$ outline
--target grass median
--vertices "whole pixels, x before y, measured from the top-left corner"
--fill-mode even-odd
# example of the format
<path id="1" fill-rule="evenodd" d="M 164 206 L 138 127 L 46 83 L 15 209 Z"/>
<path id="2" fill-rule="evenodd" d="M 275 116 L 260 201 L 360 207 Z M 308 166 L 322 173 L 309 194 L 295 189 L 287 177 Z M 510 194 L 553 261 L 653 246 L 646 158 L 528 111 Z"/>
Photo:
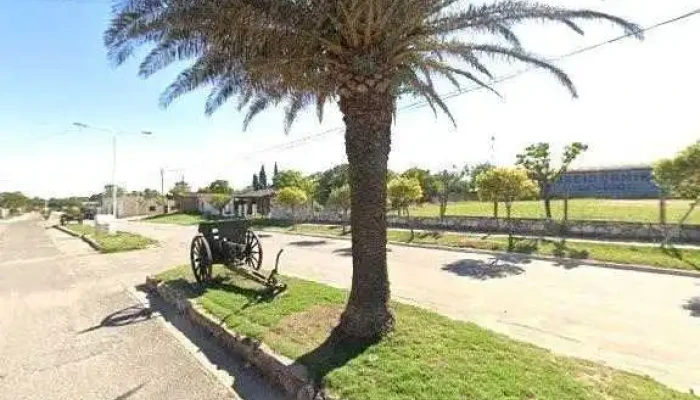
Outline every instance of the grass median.
<path id="1" fill-rule="evenodd" d="M 628 373 L 590 362 L 556 355 L 538 347 L 516 341 L 469 323 L 454 320 L 413 306 L 394 304 L 397 322 L 395 331 L 383 341 L 366 347 L 326 341 L 339 316 L 347 297 L 346 291 L 317 283 L 289 277 L 281 277 L 288 285 L 287 291 L 275 298 L 266 298 L 264 288 L 216 265 L 214 269 L 217 279 L 206 288 L 196 284 L 188 266 L 183 266 L 161 273 L 158 278 L 179 289 L 234 331 L 261 340 L 274 350 L 304 364 L 318 381 L 322 381 L 331 392 L 347 400 L 371 399 L 394 400 L 402 399 L 481 400 L 529 399 L 574 400 L 698 400 L 695 396 L 674 391 L 649 378 Z"/>
<path id="2" fill-rule="evenodd" d="M 153 239 L 136 234 L 120 231 L 113 234 L 102 234 L 97 232 L 93 225 L 87 224 L 70 224 L 63 227 L 79 234 L 84 235 L 92 239 L 100 245 L 102 253 L 111 253 L 135 250 L 144 249 L 158 242 Z"/>
<path id="3" fill-rule="evenodd" d="M 469 249 L 467 248 L 497 251 L 508 251 L 527 254 L 554 256 L 575 259 L 587 259 L 624 264 L 632 264 L 679 270 L 700 271 L 700 250 L 671 248 L 663 249 L 658 246 L 646 246 L 619 244 L 585 242 L 581 241 L 525 238 L 516 237 L 510 247 L 507 237 L 499 236 L 477 235 L 423 231 L 417 231 L 412 239 L 409 230 L 388 229 L 388 241 L 403 243 L 426 244 Z M 334 237 L 350 237 L 349 233 L 343 231 L 340 226 L 332 225 L 299 224 L 291 227 L 269 227 L 263 228 L 291 233 L 320 235 Z"/>

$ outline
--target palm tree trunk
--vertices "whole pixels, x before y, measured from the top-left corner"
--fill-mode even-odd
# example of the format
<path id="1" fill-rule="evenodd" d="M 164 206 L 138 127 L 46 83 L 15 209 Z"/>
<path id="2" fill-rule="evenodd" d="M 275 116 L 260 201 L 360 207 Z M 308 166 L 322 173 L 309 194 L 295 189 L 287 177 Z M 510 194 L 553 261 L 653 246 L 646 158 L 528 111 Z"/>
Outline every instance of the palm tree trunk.
<path id="1" fill-rule="evenodd" d="M 348 302 L 342 315 L 338 330 L 346 338 L 361 341 L 375 340 L 381 337 L 393 328 L 394 318 L 389 307 L 390 293 L 386 255 L 387 232 L 386 209 L 387 183 L 387 165 L 390 148 L 392 114 L 394 99 L 390 94 L 369 92 L 364 94 L 356 94 L 341 97 L 340 106 L 346 126 L 346 151 L 349 163 L 349 174 L 351 189 L 351 207 L 350 222 L 352 233 L 352 245 L 353 267 L 352 285 Z"/>

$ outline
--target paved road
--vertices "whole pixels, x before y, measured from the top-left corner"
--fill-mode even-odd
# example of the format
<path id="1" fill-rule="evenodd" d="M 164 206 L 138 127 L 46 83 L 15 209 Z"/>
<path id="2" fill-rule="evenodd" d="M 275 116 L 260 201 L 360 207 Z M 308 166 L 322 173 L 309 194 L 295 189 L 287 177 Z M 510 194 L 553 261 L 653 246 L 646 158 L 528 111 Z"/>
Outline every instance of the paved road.
<path id="1" fill-rule="evenodd" d="M 458 319 L 468 320 L 518 339 L 536 344 L 564 354 L 604 362 L 612 366 L 651 376 L 684 392 L 691 388 L 700 393 L 700 312 L 684 308 L 693 297 L 700 296 L 700 279 L 609 269 L 572 264 L 563 265 L 545 261 L 512 258 L 500 259 L 494 267 L 492 255 L 390 246 L 389 263 L 393 297 L 399 300 L 418 304 Z M 349 287 L 351 276 L 350 243 L 346 241 L 277 234 L 264 232 L 262 240 L 266 255 L 264 268 L 272 268 L 273 256 L 280 247 L 286 249 L 281 262 L 282 273 L 320 281 L 340 287 Z M 165 265 L 186 264 L 188 244 L 195 231 L 194 227 L 128 222 L 122 228 L 158 238 L 164 242 L 159 263 Z"/>
<path id="2" fill-rule="evenodd" d="M 0 355 L 0 399 L 120 400 L 129 399 L 279 399 L 280 395 L 263 384 L 251 369 L 244 369 L 238 361 L 224 354 L 203 335 L 162 304 L 154 301 L 148 309 L 132 295 L 129 289 L 142 282 L 145 276 L 163 268 L 157 261 L 159 249 L 120 255 L 97 255 L 81 241 L 51 229 L 46 231 L 41 220 L 36 219 L 0 226 Z M 195 353 L 190 341 L 198 346 Z M 220 372 L 209 372 L 215 368 L 220 368 Z"/>

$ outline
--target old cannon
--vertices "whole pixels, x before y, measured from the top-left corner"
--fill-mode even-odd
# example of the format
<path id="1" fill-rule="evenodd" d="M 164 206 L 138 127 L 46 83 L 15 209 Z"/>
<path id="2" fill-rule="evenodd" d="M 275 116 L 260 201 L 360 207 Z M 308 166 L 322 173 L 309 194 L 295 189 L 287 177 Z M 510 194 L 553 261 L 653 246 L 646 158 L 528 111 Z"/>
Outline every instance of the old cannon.
<path id="1" fill-rule="evenodd" d="M 198 233 L 191 241 L 190 258 L 193 274 L 198 282 L 208 283 L 212 278 L 212 268 L 214 264 L 222 264 L 231 270 L 243 273 L 252 279 L 274 290 L 282 290 L 287 287 L 278 281 L 277 277 L 278 271 L 279 257 L 282 251 L 278 252 L 275 268 L 266 276 L 260 272 L 263 258 L 263 250 L 259 238 L 250 228 L 249 221 L 242 219 L 238 220 L 213 221 L 200 223 L 198 227 Z"/>

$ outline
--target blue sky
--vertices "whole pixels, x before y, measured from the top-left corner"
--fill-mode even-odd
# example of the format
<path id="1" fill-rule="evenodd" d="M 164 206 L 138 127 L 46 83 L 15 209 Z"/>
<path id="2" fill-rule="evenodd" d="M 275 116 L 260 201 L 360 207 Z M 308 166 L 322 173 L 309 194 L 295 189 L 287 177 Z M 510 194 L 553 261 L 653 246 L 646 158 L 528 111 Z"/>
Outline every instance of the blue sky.
<path id="1" fill-rule="evenodd" d="M 316 171 L 344 161 L 342 134 L 329 134 L 292 148 L 260 151 L 343 124 L 334 108 L 320 125 L 311 112 L 301 117 L 288 137 L 282 133 L 282 115 L 278 110 L 263 114 L 243 133 L 240 116 L 231 105 L 210 118 L 203 115 L 203 92 L 186 96 L 167 109 L 158 107 L 158 96 L 178 71 L 175 67 L 144 81 L 136 76 L 136 60 L 116 69 L 109 65 L 101 37 L 110 17 L 110 2 L 102 0 L 0 0 L 0 148 L 0 190 L 21 190 L 43 196 L 98 193 L 111 175 L 111 135 L 99 131 L 68 129 L 76 121 L 124 132 L 118 136 L 118 183 L 130 189 L 160 188 L 159 169 L 177 170 L 165 174 L 167 187 L 181 174 L 196 187 L 218 178 L 228 179 L 241 188 L 264 161 L 270 171 L 275 160 L 283 167 Z M 700 137 L 700 118 L 696 97 L 700 87 L 700 52 L 687 50 L 696 46 L 694 38 L 700 37 L 700 16 L 651 32 L 643 43 L 629 40 L 560 62 L 576 82 L 582 98 L 574 101 L 554 80 L 537 71 L 497 86 L 504 99 L 478 91 L 448 101 L 459 123 L 455 130 L 444 116 L 435 117 L 427 108 L 399 114 L 395 127 L 390 167 L 398 170 L 419 164 L 435 169 L 455 164 L 474 163 L 489 159 L 489 137 L 496 136 L 494 160 L 499 164 L 511 164 L 519 150 L 534 141 L 549 141 L 558 146 L 577 139 L 591 144 L 591 149 L 577 165 L 646 163 L 673 153 Z M 633 0 L 574 0 L 558 2 L 573 7 L 590 7 L 617 14 L 645 25 L 700 7 L 700 0 L 675 0 L 660 2 Z M 529 26 L 519 30 L 528 48 L 551 57 L 621 33 L 605 25 L 586 24 L 587 34 L 584 38 L 555 27 Z M 497 66 L 499 73 L 515 71 L 521 66 Z M 154 131 L 153 136 L 138 136 L 140 130 Z"/>

